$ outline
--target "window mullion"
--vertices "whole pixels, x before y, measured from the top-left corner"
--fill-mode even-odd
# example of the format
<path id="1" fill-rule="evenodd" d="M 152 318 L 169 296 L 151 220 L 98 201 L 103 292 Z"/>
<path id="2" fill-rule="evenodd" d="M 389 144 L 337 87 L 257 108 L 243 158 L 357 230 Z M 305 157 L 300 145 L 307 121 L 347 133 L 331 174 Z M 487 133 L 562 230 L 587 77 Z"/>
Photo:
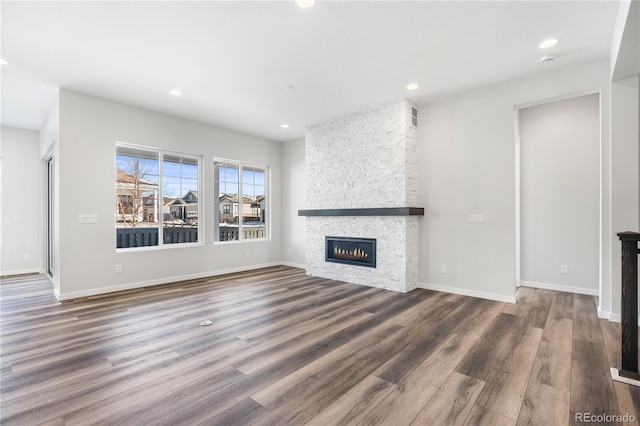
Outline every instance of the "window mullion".
<path id="1" fill-rule="evenodd" d="M 242 191 L 243 186 L 242 179 L 242 172 L 243 166 L 240 164 L 238 164 L 238 231 L 239 235 L 238 236 L 238 240 L 240 241 L 244 239 L 243 234 L 243 215 L 244 203 Z"/>
<path id="2" fill-rule="evenodd" d="M 163 208 L 162 210 L 164 200 L 163 181 L 163 153 L 159 151 L 158 156 L 159 160 L 158 169 L 158 177 L 160 198 L 163 202 L 158 201 L 159 207 L 158 234 L 158 246 L 161 247 L 164 245 L 164 219 Z"/>

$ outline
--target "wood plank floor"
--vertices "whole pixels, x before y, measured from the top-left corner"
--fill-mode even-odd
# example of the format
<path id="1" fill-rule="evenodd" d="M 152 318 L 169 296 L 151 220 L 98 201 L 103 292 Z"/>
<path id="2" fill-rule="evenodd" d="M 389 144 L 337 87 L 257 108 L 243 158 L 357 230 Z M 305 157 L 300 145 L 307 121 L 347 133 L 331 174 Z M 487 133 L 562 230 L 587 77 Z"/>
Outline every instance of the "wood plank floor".
<path id="1" fill-rule="evenodd" d="M 0 419 L 1 425 L 335 425 L 503 425 L 526 424 L 552 425 L 577 424 L 575 413 L 639 415 L 640 389 L 611 381 L 608 368 L 620 364 L 620 325 L 597 319 L 594 297 L 520 287 L 515 305 L 425 290 L 403 294 L 307 276 L 302 270 L 286 267 L 273 268 L 153 287 L 59 303 L 53 298 L 51 285 L 41 276 L 3 279 L 0 283 L 1 310 Z M 213 320 L 212 326 L 199 326 L 203 320 Z"/>

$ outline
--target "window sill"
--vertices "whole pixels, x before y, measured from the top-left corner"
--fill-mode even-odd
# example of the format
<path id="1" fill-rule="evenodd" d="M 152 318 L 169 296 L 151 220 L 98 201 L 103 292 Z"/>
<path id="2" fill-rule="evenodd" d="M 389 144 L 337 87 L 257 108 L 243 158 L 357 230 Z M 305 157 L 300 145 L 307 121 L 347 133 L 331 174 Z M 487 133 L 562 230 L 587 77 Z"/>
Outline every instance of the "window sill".
<path id="1" fill-rule="evenodd" d="M 178 249 L 199 247 L 203 247 L 205 243 L 199 242 L 194 243 L 185 243 L 165 244 L 161 246 L 148 246 L 136 247 L 120 248 L 116 248 L 116 253 L 125 253 L 147 251 L 153 251 L 174 249 Z"/>
<path id="2" fill-rule="evenodd" d="M 225 245 L 230 245 L 247 243 L 256 242 L 270 242 L 272 238 L 256 238 L 254 239 L 233 240 L 231 241 L 214 241 L 214 246 Z"/>

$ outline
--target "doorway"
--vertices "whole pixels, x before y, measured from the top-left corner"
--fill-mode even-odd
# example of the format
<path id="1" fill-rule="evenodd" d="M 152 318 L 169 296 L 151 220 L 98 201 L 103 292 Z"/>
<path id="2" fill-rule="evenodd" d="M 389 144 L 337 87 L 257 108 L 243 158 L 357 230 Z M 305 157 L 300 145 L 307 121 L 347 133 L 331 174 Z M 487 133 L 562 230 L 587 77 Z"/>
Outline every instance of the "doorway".
<path id="1" fill-rule="evenodd" d="M 578 293 L 598 295 L 600 270 L 600 100 L 598 92 L 586 95 L 518 109 L 516 115 L 517 189 L 519 187 L 517 211 L 518 262 L 516 282 L 525 286 Z"/>

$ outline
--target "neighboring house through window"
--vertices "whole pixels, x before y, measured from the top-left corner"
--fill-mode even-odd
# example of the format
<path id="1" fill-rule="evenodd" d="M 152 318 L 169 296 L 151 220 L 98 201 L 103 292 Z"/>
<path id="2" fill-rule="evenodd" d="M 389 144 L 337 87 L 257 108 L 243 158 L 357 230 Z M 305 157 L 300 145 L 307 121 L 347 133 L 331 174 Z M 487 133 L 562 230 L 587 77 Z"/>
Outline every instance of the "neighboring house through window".
<path id="1" fill-rule="evenodd" d="M 198 196 L 200 161 L 199 157 L 125 144 L 116 144 L 116 231 L 117 237 L 116 248 L 121 249 L 140 247 L 161 246 L 173 244 L 195 243 L 199 241 L 198 219 L 200 208 Z"/>
<path id="2" fill-rule="evenodd" d="M 216 210 L 218 214 L 218 218 L 215 224 L 215 241 L 232 241 L 267 238 L 268 234 L 267 201 L 267 191 L 268 167 L 251 165 L 236 161 L 216 159 L 214 163 L 215 186 L 219 195 L 216 204 Z"/>

